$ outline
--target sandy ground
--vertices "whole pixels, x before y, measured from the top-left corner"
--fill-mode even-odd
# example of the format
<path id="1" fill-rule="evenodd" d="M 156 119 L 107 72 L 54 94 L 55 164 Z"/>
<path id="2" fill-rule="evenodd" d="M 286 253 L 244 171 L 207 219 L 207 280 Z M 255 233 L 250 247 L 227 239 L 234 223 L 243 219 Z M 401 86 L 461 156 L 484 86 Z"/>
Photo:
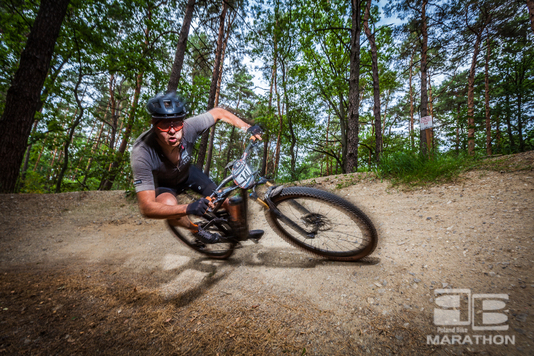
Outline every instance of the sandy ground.
<path id="1" fill-rule="evenodd" d="M 248 242 L 227 261 L 211 261 L 186 248 L 172 236 L 162 221 L 148 220 L 140 216 L 135 202 L 120 191 L 67 193 L 55 195 L 0 195 L 0 355 L 7 354 L 300 354 L 320 355 L 379 354 L 447 354 L 534 355 L 534 271 L 534 173 L 532 169 L 513 172 L 471 171 L 453 183 L 410 190 L 396 188 L 365 175 L 334 176 L 303 183 L 331 191 L 353 202 L 370 216 L 379 231 L 379 246 L 370 257 L 355 263 L 332 262 L 309 255 L 287 244 L 269 228 L 259 205 L 251 204 L 251 227 L 267 231 L 258 245 Z M 435 325 L 451 318 L 457 310 L 461 320 L 450 325 Z M 506 330 L 486 330 L 494 326 Z"/>

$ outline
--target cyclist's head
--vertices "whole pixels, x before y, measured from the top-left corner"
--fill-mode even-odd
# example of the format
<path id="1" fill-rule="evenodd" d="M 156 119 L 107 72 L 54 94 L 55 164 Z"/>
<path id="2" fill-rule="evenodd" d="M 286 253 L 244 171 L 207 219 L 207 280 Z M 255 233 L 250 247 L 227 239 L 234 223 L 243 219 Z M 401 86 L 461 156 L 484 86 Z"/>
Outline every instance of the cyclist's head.
<path id="1" fill-rule="evenodd" d="M 178 97 L 175 92 L 170 92 L 165 94 L 161 93 L 152 98 L 148 100 L 146 107 L 147 112 L 151 115 L 153 123 L 163 120 L 167 120 L 172 119 L 174 120 L 179 119 L 183 120 L 187 113 L 183 100 Z"/>

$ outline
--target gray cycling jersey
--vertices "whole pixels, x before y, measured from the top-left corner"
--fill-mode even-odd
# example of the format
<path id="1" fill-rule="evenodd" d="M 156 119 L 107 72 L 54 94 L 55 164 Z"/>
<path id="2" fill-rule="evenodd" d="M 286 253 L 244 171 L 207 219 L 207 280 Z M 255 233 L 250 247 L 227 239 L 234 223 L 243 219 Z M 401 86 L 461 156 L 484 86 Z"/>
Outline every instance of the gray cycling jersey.
<path id="1" fill-rule="evenodd" d="M 187 179 L 189 174 L 189 168 L 191 163 L 194 144 L 203 131 L 212 126 L 216 122 L 210 113 L 205 113 L 191 118 L 184 121 L 183 134 L 180 146 L 181 151 L 178 165 L 174 165 L 164 154 L 156 139 L 153 129 L 144 132 L 138 137 L 133 146 L 131 157 L 131 164 L 134 177 L 134 185 L 137 192 L 148 190 L 155 190 L 156 187 L 173 187 Z"/>

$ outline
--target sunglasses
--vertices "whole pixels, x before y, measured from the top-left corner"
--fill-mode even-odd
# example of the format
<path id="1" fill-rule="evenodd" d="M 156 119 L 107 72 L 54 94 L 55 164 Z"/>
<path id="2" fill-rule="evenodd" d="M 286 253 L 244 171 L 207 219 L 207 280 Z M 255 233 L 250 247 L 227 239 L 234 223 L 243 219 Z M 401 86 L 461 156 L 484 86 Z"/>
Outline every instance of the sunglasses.
<path id="1" fill-rule="evenodd" d="M 178 131 L 182 129 L 184 124 L 183 120 L 177 121 L 164 121 L 162 120 L 156 124 L 156 126 L 160 131 L 167 132 L 172 128 L 176 131 Z"/>

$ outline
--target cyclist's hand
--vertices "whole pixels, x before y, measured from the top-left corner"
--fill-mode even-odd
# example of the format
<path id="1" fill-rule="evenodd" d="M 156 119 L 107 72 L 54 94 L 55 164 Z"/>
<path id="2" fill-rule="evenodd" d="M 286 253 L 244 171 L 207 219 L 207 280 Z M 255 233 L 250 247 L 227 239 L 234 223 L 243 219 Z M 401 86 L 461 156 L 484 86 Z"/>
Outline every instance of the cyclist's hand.
<path id="1" fill-rule="evenodd" d="M 263 131 L 259 125 L 253 125 L 255 126 L 251 126 L 247 129 L 247 133 L 251 134 L 252 135 L 250 139 L 255 140 L 257 139 L 262 140 L 261 136 L 263 133 Z"/>
<path id="2" fill-rule="evenodd" d="M 206 198 L 202 198 L 188 205 L 187 206 L 186 210 L 186 214 L 191 215 L 196 215 L 201 216 L 205 213 L 209 206 L 210 201 Z"/>
<path id="3" fill-rule="evenodd" d="M 214 205 L 215 198 L 210 196 L 208 196 L 204 199 L 207 199 L 209 202 L 209 208 L 211 209 L 215 208 L 215 203 Z"/>

